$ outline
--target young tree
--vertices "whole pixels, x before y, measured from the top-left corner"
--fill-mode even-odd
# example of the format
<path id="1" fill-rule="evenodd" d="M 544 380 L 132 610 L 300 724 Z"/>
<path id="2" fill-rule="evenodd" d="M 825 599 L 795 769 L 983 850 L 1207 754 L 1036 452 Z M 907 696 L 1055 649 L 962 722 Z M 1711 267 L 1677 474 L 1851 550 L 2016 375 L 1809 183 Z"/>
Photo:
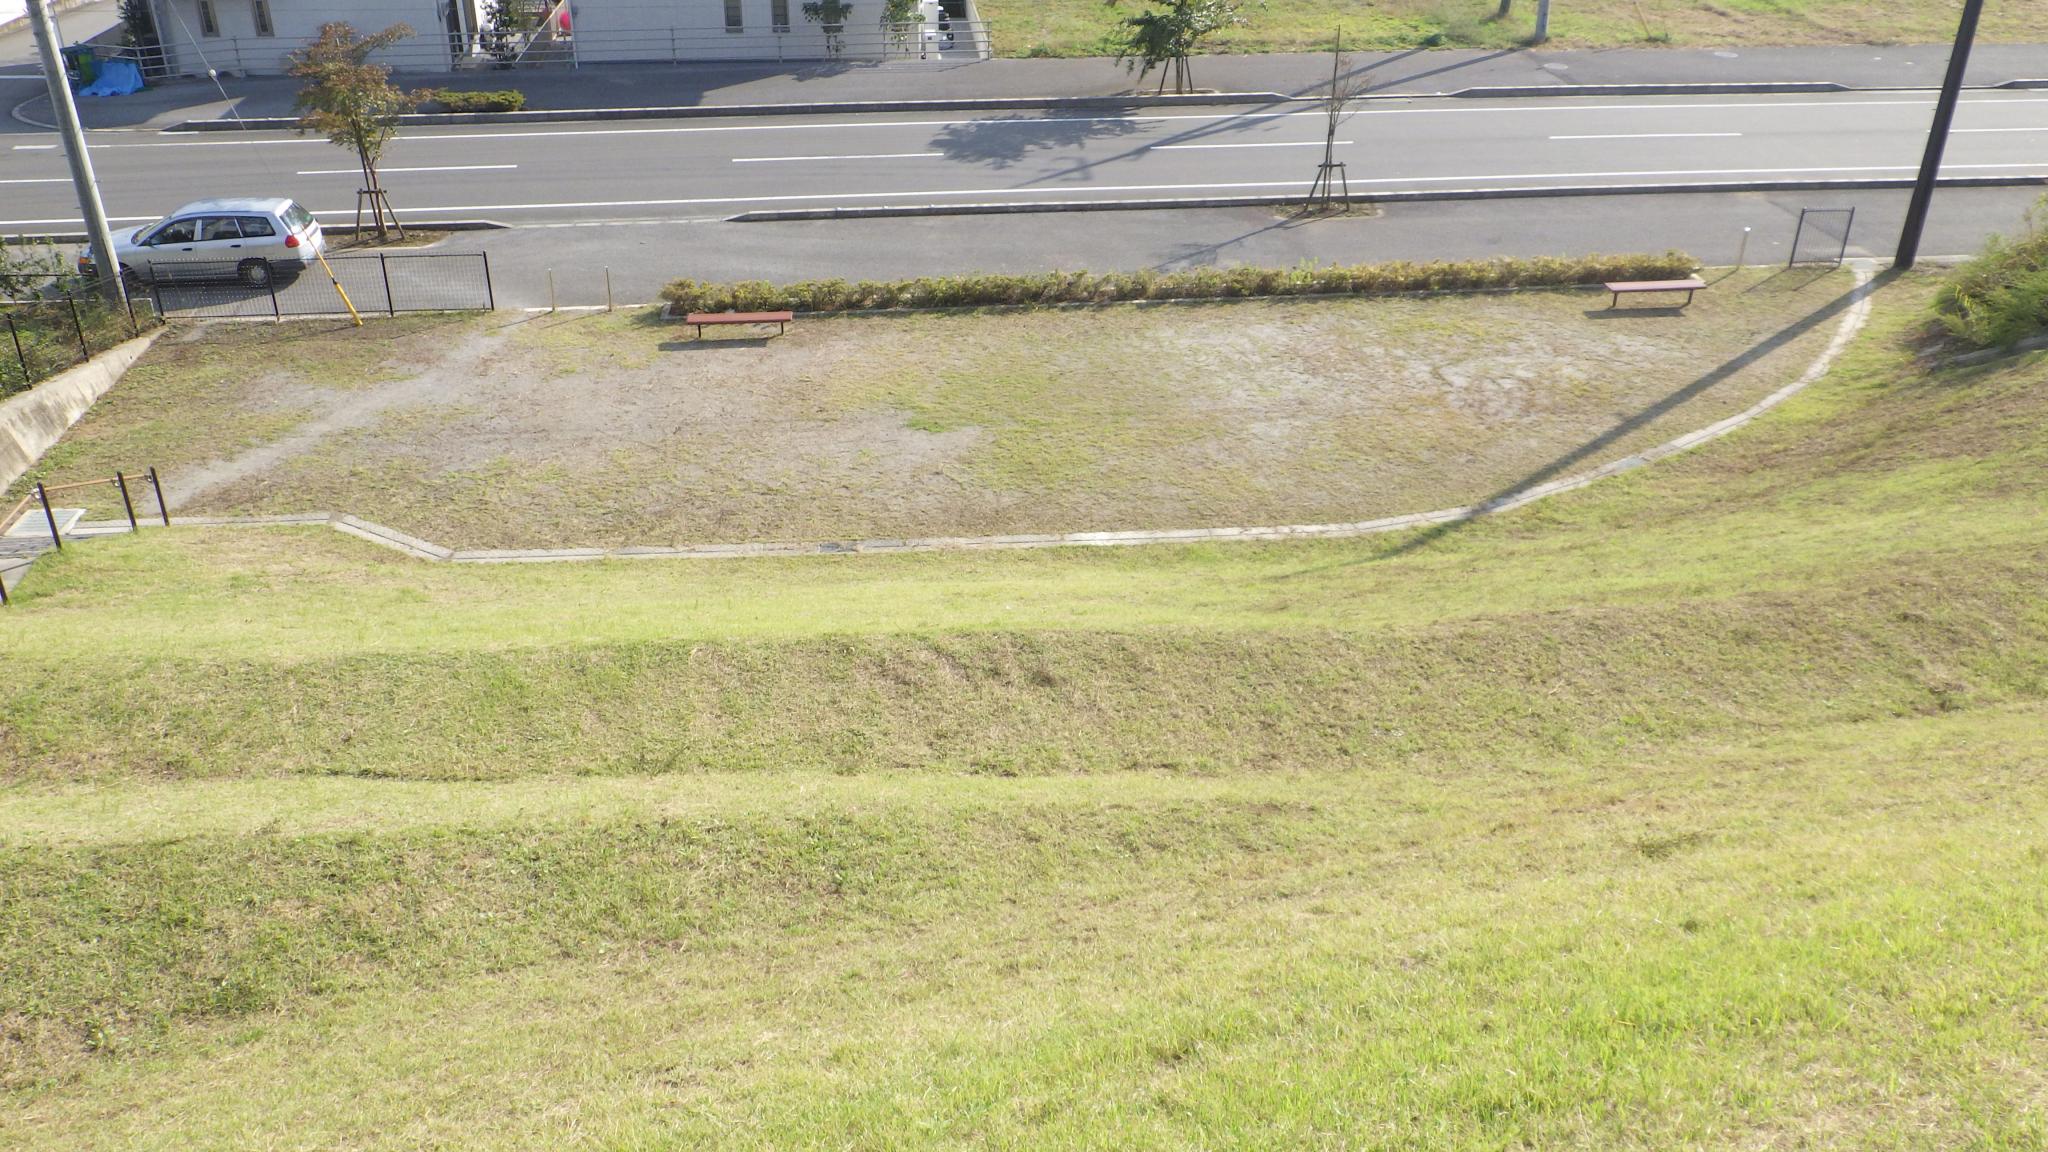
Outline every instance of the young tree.
<path id="1" fill-rule="evenodd" d="M 843 51 L 844 27 L 847 19 L 852 13 L 854 5 L 844 0 L 807 0 L 802 7 L 803 14 L 808 22 L 821 24 L 827 41 L 828 55 L 837 56 Z"/>
<path id="2" fill-rule="evenodd" d="M 1161 68 L 1160 92 L 1164 91 L 1167 80 L 1166 65 L 1171 65 L 1176 92 L 1187 92 L 1194 86 L 1189 58 L 1201 41 L 1218 30 L 1243 23 L 1241 0 L 1143 0 L 1151 9 L 1122 18 L 1122 38 L 1118 46 L 1118 60 L 1137 72 L 1141 81 L 1155 68 Z M 1106 0 L 1111 7 L 1119 6 L 1123 0 Z"/>
<path id="3" fill-rule="evenodd" d="M 1350 105 L 1367 91 L 1370 82 L 1363 76 L 1351 72 L 1349 55 L 1344 51 L 1341 26 L 1334 36 L 1330 85 L 1325 98 L 1326 130 L 1325 153 L 1307 203 L 1309 210 L 1327 210 L 1333 205 L 1348 206 L 1350 195 L 1345 164 L 1336 160 L 1337 134 Z"/>
<path id="4" fill-rule="evenodd" d="M 149 0 L 119 0 L 118 12 L 124 26 L 124 38 L 127 46 L 145 50 L 156 49 L 159 45 L 153 12 Z"/>
<path id="5" fill-rule="evenodd" d="M 344 21 L 323 24 L 316 41 L 291 54 L 289 74 L 306 82 L 294 105 L 300 113 L 299 133 L 318 132 L 336 146 L 355 151 L 365 180 L 359 198 L 368 197 L 379 239 L 388 238 L 386 219 L 389 205 L 378 179 L 377 167 L 383 150 L 396 135 L 400 116 L 418 106 L 428 93 L 404 91 L 389 82 L 390 68 L 369 61 L 371 54 L 414 33 L 402 22 L 365 37 Z"/>

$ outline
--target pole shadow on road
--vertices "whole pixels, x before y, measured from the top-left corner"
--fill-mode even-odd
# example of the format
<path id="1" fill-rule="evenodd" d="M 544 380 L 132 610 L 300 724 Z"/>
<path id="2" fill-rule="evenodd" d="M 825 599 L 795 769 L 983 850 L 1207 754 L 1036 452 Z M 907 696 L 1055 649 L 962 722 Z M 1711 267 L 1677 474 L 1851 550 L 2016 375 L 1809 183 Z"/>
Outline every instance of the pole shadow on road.
<path id="1" fill-rule="evenodd" d="M 1597 458 L 1609 447 L 1823 325 L 1836 320 L 1850 308 L 1897 277 L 1897 271 L 1888 268 L 1867 283 L 1857 286 L 1667 395 L 1617 423 L 1590 440 L 1473 504 L 1484 511 L 1493 509 L 1527 489 L 1568 475 L 1575 469 Z M 1394 559 L 1425 549 L 1476 522 L 1477 518 L 1434 524 L 1366 557 L 1294 572 L 1282 579 L 1300 578 L 1323 571 Z"/>

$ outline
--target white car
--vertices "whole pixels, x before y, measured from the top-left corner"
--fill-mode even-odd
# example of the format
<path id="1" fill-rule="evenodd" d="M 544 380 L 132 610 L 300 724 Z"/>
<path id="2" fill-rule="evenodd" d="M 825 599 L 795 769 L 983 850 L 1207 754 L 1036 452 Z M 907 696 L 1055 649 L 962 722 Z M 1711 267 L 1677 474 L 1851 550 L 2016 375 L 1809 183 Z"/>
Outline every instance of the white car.
<path id="1" fill-rule="evenodd" d="M 325 246 L 322 231 L 312 214 L 294 201 L 286 198 L 228 198 L 203 200 L 186 205 L 156 223 L 115 238 L 115 251 L 123 276 L 133 283 L 180 279 L 236 279 L 249 287 L 268 287 L 275 280 L 288 280 L 318 259 Z M 91 275 L 96 264 L 90 247 L 78 258 L 81 273 Z"/>

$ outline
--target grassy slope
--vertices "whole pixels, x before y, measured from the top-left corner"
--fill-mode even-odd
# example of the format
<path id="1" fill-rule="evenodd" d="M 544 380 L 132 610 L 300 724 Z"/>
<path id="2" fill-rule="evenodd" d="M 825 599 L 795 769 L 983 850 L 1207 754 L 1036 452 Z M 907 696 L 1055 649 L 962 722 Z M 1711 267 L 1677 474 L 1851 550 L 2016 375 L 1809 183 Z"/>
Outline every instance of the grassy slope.
<path id="1" fill-rule="evenodd" d="M 1683 46 L 1944 43 L 1953 38 L 1960 5 L 1950 0 L 1569 0 L 1553 6 L 1551 46 L 1560 48 L 1658 44 Z M 1495 22 L 1495 0 L 1267 0 L 1260 6 L 1248 6 L 1246 25 L 1216 34 L 1209 50 L 1224 52 L 1328 51 L 1333 29 L 1341 22 L 1348 45 L 1361 50 L 1434 46 L 1511 47 L 1532 30 L 1536 0 L 1518 0 L 1512 19 Z M 992 22 L 997 52 L 1011 56 L 1108 55 L 1107 38 L 1120 14 L 1100 0 L 978 0 L 981 16 Z M 2039 0 L 1988 6 L 1980 34 L 1988 41 L 2029 42 L 2039 37 L 2048 6 Z"/>
<path id="2" fill-rule="evenodd" d="M 37 571 L 5 627 L 3 741 L 18 782 L 0 796 L 0 1078 L 23 1145 L 692 1146 L 1056 1146 L 2037 1147 L 2044 1138 L 2048 950 L 2048 637 L 2042 520 L 2046 359 L 1939 377 L 1908 372 L 1895 343 L 1914 312 L 1901 291 L 1843 370 L 1761 428 L 1604 488 L 1397 552 L 1399 542 L 741 565 L 452 570 L 399 562 L 336 538 L 164 534 L 82 548 Z"/>

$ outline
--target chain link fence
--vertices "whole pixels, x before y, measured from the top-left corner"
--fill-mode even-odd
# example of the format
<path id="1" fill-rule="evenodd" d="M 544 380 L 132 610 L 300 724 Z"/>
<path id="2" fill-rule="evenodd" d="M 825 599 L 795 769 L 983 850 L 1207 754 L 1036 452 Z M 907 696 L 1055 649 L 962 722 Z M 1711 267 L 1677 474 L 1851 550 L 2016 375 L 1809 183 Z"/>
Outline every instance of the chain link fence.
<path id="1" fill-rule="evenodd" d="M 159 314 L 148 299 L 130 296 L 126 303 L 116 304 L 102 294 L 98 282 L 36 275 L 0 278 L 0 397 L 15 394 L 144 332 L 160 322 Z"/>
<path id="2" fill-rule="evenodd" d="M 213 261 L 147 265 L 147 287 L 157 312 L 168 318 L 274 318 L 346 314 L 352 306 L 357 313 L 392 315 L 409 312 L 493 310 L 495 305 L 487 253 L 378 254 L 328 257 L 327 261 L 299 268 L 279 263 L 252 270 L 253 262 Z"/>

